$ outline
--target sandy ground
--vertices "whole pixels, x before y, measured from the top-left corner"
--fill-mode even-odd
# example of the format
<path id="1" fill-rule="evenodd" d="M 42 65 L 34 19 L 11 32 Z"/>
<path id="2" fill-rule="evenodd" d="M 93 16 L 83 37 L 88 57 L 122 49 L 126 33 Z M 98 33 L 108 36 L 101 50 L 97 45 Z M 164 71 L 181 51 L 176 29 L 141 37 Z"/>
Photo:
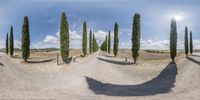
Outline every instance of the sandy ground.
<path id="1" fill-rule="evenodd" d="M 4 54 L 5 53 L 0 53 L 0 99 L 20 99 L 47 100 L 105 100 L 134 100 L 132 99 L 141 100 L 178 100 L 176 99 L 185 100 L 200 100 L 200 90 L 199 86 L 200 80 L 200 54 L 196 53 L 188 58 L 183 57 L 185 56 L 180 56 L 176 59 L 176 63 L 169 63 L 171 59 L 153 60 L 143 60 L 139 61 L 137 65 L 133 65 L 122 60 L 110 57 L 110 55 L 106 55 L 102 53 L 94 53 L 84 58 L 78 58 L 78 62 L 74 62 L 68 65 L 61 65 L 57 66 L 55 62 L 56 61 L 52 61 L 43 63 L 25 64 L 21 62 L 18 58 L 11 58 Z"/>

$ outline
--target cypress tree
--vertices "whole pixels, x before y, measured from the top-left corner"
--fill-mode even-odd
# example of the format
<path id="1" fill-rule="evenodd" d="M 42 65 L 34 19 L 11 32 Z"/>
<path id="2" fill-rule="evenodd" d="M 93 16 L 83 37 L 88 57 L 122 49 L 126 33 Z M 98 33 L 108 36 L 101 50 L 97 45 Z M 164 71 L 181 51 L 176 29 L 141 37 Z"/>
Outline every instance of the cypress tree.
<path id="1" fill-rule="evenodd" d="M 70 63 L 68 56 L 69 58 L 69 41 L 70 43 L 69 38 L 69 27 L 66 15 L 63 11 L 61 19 L 60 34 L 60 44 L 61 50 L 60 48 L 61 52 L 61 56 L 64 63 Z"/>
<path id="2" fill-rule="evenodd" d="M 114 39 L 113 52 L 116 58 L 118 51 L 118 46 L 119 42 L 118 31 L 118 25 L 116 21 L 114 28 Z"/>
<path id="3" fill-rule="evenodd" d="M 185 52 L 187 58 L 188 55 L 188 29 L 186 25 L 185 30 Z"/>
<path id="4" fill-rule="evenodd" d="M 103 41 L 103 43 L 101 45 L 100 49 L 103 51 L 105 51 L 105 41 Z"/>
<path id="5" fill-rule="evenodd" d="M 193 50 L 193 40 L 192 35 L 192 31 L 190 31 L 190 52 L 192 56 Z"/>
<path id="6" fill-rule="evenodd" d="M 99 49 L 95 36 L 94 32 L 93 34 L 93 52 L 95 52 Z"/>
<path id="7" fill-rule="evenodd" d="M 171 21 L 171 25 L 170 38 L 170 55 L 173 63 L 175 60 L 177 49 L 177 31 L 176 20 L 173 18 Z"/>
<path id="8" fill-rule="evenodd" d="M 140 42 L 140 15 L 139 14 L 135 14 L 133 18 L 133 22 L 132 35 L 132 56 L 134 60 L 134 63 L 136 63 L 137 59 L 139 56 Z"/>
<path id="9" fill-rule="evenodd" d="M 108 50 L 107 45 L 108 45 L 107 42 L 107 34 L 106 37 L 104 41 L 101 46 L 101 50 L 107 52 L 107 48 Z"/>
<path id="10" fill-rule="evenodd" d="M 90 55 L 93 51 L 93 47 L 92 49 L 93 44 L 92 40 L 93 42 L 92 37 L 92 30 L 90 30 L 89 41 L 89 45 Z"/>
<path id="11" fill-rule="evenodd" d="M 108 39 L 108 52 L 110 55 L 111 45 L 111 34 L 109 30 Z"/>
<path id="12" fill-rule="evenodd" d="M 93 47 L 92 45 L 93 49 L 93 52 L 95 52 L 95 34 L 93 32 L 93 40 L 92 38 L 93 42 Z"/>
<path id="13" fill-rule="evenodd" d="M 87 26 L 86 22 L 84 22 L 83 27 L 83 31 L 82 40 L 82 44 L 83 56 L 86 56 L 87 52 Z"/>
<path id="14" fill-rule="evenodd" d="M 13 31 L 13 27 L 11 25 L 10 34 L 10 55 L 13 56 L 14 52 L 14 41 L 13 38 L 14 40 Z"/>
<path id="15" fill-rule="evenodd" d="M 6 39 L 6 54 L 10 53 L 9 52 L 9 43 L 8 39 L 9 39 L 8 33 L 7 32 Z"/>
<path id="16" fill-rule="evenodd" d="M 25 62 L 27 62 L 27 60 L 30 56 L 30 38 L 29 23 L 28 18 L 26 15 L 24 18 L 24 22 L 22 28 L 22 48 L 21 46 L 22 50 L 22 56 Z"/>
<path id="17" fill-rule="evenodd" d="M 105 45 L 105 50 L 107 53 L 108 49 L 108 41 L 107 36 L 106 34 Z"/>

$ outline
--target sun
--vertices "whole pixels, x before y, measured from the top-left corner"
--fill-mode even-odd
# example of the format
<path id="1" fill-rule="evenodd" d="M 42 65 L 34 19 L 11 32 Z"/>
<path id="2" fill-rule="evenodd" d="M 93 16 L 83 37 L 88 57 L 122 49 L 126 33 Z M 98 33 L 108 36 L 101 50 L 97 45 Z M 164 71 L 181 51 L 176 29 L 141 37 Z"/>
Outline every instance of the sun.
<path id="1" fill-rule="evenodd" d="M 183 16 L 179 15 L 176 15 L 172 17 L 174 18 L 174 19 L 178 21 L 183 20 Z"/>

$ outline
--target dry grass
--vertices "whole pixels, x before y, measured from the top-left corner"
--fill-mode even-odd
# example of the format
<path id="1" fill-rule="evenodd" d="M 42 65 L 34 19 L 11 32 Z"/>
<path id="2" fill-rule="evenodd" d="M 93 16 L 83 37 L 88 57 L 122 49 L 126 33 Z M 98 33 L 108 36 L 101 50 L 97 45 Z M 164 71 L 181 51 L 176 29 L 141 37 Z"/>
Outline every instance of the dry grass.
<path id="1" fill-rule="evenodd" d="M 142 60 L 157 60 L 166 59 L 170 59 L 169 51 L 166 50 L 162 52 L 163 51 L 155 52 L 148 52 L 144 50 L 141 50 L 140 53 L 139 59 Z M 128 59 L 132 59 L 132 53 L 130 49 L 119 49 L 117 57 L 120 58 L 124 59 L 126 56 Z M 178 56 L 182 55 L 182 53 L 177 53 L 177 57 Z M 112 51 L 110 55 L 113 56 Z"/>

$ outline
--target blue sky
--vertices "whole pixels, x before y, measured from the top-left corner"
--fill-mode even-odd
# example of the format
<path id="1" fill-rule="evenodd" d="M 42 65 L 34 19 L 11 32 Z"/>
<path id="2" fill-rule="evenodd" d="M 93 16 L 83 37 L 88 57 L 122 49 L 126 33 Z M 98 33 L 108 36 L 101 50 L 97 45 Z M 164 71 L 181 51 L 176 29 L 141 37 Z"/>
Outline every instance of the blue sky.
<path id="1" fill-rule="evenodd" d="M 169 49 L 169 41 L 170 21 L 173 16 L 178 16 L 177 22 L 178 24 L 178 48 L 183 48 L 184 31 L 184 27 L 187 25 L 189 29 L 193 31 L 194 44 L 194 48 L 200 48 L 200 32 L 199 28 L 200 24 L 200 0 L 134 0 L 103 0 L 99 1 L 93 0 L 0 0 L 0 48 L 5 47 L 5 37 L 7 32 L 9 32 L 11 24 L 14 28 L 15 42 L 15 47 L 20 47 L 21 33 L 21 29 L 24 15 L 29 17 L 31 40 L 31 47 L 34 48 L 59 47 L 59 36 L 60 18 L 62 12 L 66 12 L 67 17 L 70 25 L 70 37 L 71 41 L 70 48 L 81 48 L 82 28 L 83 21 L 87 21 L 88 28 L 93 30 L 100 44 L 109 30 L 113 31 L 115 22 L 118 22 L 119 26 L 119 31 L 120 41 L 119 48 L 131 48 L 131 42 L 132 18 L 136 12 L 141 14 L 141 49 Z"/>

